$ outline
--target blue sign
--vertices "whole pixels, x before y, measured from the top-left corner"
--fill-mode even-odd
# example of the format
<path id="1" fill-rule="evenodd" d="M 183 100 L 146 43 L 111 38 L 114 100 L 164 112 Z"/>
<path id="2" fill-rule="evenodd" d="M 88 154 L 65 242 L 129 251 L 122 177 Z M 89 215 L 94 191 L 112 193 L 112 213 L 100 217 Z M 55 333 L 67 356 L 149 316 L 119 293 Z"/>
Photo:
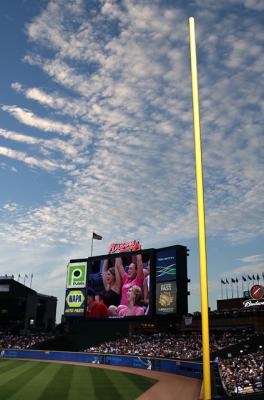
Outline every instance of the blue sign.
<path id="1" fill-rule="evenodd" d="M 172 281 L 176 280 L 176 254 L 175 247 L 174 249 L 162 250 L 156 253 L 156 282 L 159 282 Z"/>
<path id="2" fill-rule="evenodd" d="M 85 302 L 85 289 L 66 289 L 65 304 L 64 314 L 66 315 L 75 316 L 83 316 L 84 314 Z"/>

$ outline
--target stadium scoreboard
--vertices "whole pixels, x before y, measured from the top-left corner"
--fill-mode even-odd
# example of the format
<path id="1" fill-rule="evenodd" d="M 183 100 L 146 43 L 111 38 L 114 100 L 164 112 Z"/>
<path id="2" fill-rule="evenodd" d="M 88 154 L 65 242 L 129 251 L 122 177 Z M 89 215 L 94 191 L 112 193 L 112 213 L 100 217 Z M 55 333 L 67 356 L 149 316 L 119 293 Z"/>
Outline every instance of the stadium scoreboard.
<path id="1" fill-rule="evenodd" d="M 68 263 L 67 270 L 64 316 L 67 318 L 71 317 L 78 318 L 84 318 L 87 305 L 87 291 L 89 287 L 93 289 L 98 298 L 103 298 L 104 290 L 103 277 L 102 278 L 104 262 L 107 260 L 108 265 L 114 267 L 117 258 L 121 259 L 125 271 L 127 271 L 129 264 L 135 260 L 135 256 L 141 255 L 143 266 L 144 276 L 147 280 L 148 296 L 148 303 L 144 309 L 144 315 L 129 318 L 148 318 L 153 316 L 172 315 L 182 316 L 188 313 L 188 291 L 187 262 L 188 250 L 185 246 L 177 245 L 162 248 L 154 249 L 154 248 L 132 251 L 122 251 L 118 253 L 97 256 L 80 259 L 73 259 Z M 142 304 L 143 302 L 143 287 L 142 289 Z"/>

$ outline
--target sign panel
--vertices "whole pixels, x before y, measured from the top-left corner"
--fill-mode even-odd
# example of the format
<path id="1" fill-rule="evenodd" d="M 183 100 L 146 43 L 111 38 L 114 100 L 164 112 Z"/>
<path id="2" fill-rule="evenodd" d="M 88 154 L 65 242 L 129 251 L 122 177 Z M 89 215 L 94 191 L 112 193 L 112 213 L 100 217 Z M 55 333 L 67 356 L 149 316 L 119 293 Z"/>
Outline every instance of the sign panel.
<path id="1" fill-rule="evenodd" d="M 176 280 L 176 254 L 175 249 L 170 249 L 168 250 L 164 250 L 157 252 L 156 259 L 156 282 L 162 282 Z"/>
<path id="2" fill-rule="evenodd" d="M 82 288 L 86 287 L 87 262 L 80 262 L 78 263 L 72 263 L 68 264 L 67 279 L 67 288 Z"/>
<path id="3" fill-rule="evenodd" d="M 243 302 L 243 306 L 244 308 L 257 307 L 263 307 L 264 305 L 264 300 L 248 300 Z"/>
<path id="4" fill-rule="evenodd" d="M 156 286 L 156 313 L 160 315 L 162 314 L 175 313 L 176 313 L 176 296 L 177 294 L 176 281 L 172 281 L 174 282 L 165 282 L 157 283 Z"/>
<path id="5" fill-rule="evenodd" d="M 125 243 L 111 243 L 109 247 L 109 252 L 110 254 L 126 252 L 134 251 L 138 251 L 141 250 L 141 246 L 139 242 L 135 240 Z"/>
<path id="6" fill-rule="evenodd" d="M 68 315 L 77 316 L 82 316 L 84 312 L 85 304 L 85 289 L 74 290 L 68 289 L 66 290 L 65 305 L 65 309 L 64 314 Z"/>
<path id="7" fill-rule="evenodd" d="M 257 285 L 252 286 L 250 291 L 250 295 L 252 299 L 257 300 L 262 299 L 264 296 L 264 289 L 262 285 L 257 284 Z"/>
<path id="8" fill-rule="evenodd" d="M 243 306 L 244 308 L 257 307 L 261 307 L 261 309 L 264 305 L 264 288 L 262 285 L 256 284 L 251 287 L 250 292 L 251 299 L 249 299 L 243 302 Z"/>

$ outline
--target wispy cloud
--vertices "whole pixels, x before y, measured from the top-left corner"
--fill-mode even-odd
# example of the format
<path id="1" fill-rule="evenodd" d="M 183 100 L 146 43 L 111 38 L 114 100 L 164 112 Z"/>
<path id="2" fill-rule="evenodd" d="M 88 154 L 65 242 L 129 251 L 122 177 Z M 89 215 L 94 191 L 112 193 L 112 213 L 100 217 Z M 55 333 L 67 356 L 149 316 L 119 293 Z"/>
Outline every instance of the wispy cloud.
<path id="1" fill-rule="evenodd" d="M 43 147 L 44 151 L 48 150 L 59 151 L 63 152 L 64 153 L 69 156 L 73 157 L 77 155 L 77 150 L 74 146 L 59 139 L 54 139 L 46 140 L 31 136 L 18 133 L 13 131 L 9 131 L 2 129 L 0 129 L 0 136 L 10 140 L 20 142 L 31 145 L 35 145 Z"/>
<path id="2" fill-rule="evenodd" d="M 57 132 L 61 134 L 69 134 L 74 129 L 71 125 L 59 122 L 44 118 L 41 118 L 37 116 L 32 112 L 14 105 L 10 106 L 5 105 L 1 107 L 3 111 L 7 112 L 22 123 L 29 126 L 39 129 L 46 132 Z"/>
<path id="3" fill-rule="evenodd" d="M 42 89 L 34 87 L 28 88 L 17 82 L 10 84 L 14 90 L 18 92 L 23 94 L 27 99 L 33 100 L 44 106 L 46 106 L 54 110 L 59 114 L 66 115 L 73 118 L 87 121 L 91 112 L 89 104 L 87 103 L 87 99 L 79 97 L 76 98 L 63 96 L 58 92 L 52 92 L 48 93 Z M 94 113 L 98 113 L 102 112 L 99 106 L 94 103 L 92 107 Z"/>
<path id="4" fill-rule="evenodd" d="M 158 236 L 186 238 L 196 235 L 196 212 L 195 173 L 192 126 L 192 112 L 187 20 L 188 9 L 171 7 L 160 1 L 142 3 L 126 1 L 119 4 L 108 1 L 100 2 L 87 13 L 85 2 L 79 1 L 50 3 L 27 27 L 28 38 L 35 44 L 35 49 L 25 55 L 24 61 L 40 68 L 51 82 L 50 88 L 27 87 L 20 83 L 13 83 L 12 87 L 28 100 L 33 100 L 52 112 L 53 118 L 41 118 L 33 112 L 17 106 L 3 106 L 2 109 L 24 124 L 44 131 L 72 136 L 73 142 L 66 141 L 65 150 L 77 152 L 76 161 L 85 160 L 83 168 L 75 168 L 63 182 L 64 196 L 53 195 L 47 204 L 43 204 L 20 216 L 20 227 L 14 230 L 17 239 L 25 241 L 42 238 L 42 242 L 58 241 L 77 242 L 95 226 L 102 229 L 105 237 L 128 237 L 140 233 L 145 240 L 150 236 L 154 241 Z M 227 240 L 240 242 L 263 234 L 264 229 L 262 205 L 263 185 L 262 123 L 259 116 L 262 96 L 261 85 L 255 85 L 257 75 L 261 81 L 262 56 L 259 52 L 263 39 L 259 22 L 252 24 L 253 18 L 250 13 L 242 20 L 233 12 L 229 15 L 223 14 L 224 6 L 217 3 L 217 14 L 209 1 L 201 8 L 198 1 L 193 5 L 199 20 L 198 29 L 199 59 L 208 61 L 200 66 L 201 117 L 203 140 L 207 232 L 211 236 L 224 236 Z M 15 134 L 12 139 L 26 144 L 33 140 L 47 150 L 53 145 L 63 149 L 62 142 L 43 141 Z M 252 1 L 243 3 L 245 7 L 258 10 L 259 4 Z M 72 122 L 67 123 L 54 120 L 54 112 L 60 121 L 62 115 Z M 250 45 L 253 36 L 255 45 Z M 210 30 L 213 22 L 215 31 Z"/>
<path id="5" fill-rule="evenodd" d="M 67 165 L 66 165 L 55 163 L 51 161 L 43 159 L 41 160 L 31 156 L 28 156 L 26 153 L 14 150 L 0 146 L 0 154 L 3 156 L 17 160 L 22 162 L 26 164 L 30 167 L 38 167 L 38 168 L 50 171 L 55 171 L 53 170 L 60 169 L 71 170 L 72 168 Z"/>
<path id="6" fill-rule="evenodd" d="M 241 261 L 245 263 L 253 263 L 264 262 L 264 254 L 256 254 L 258 255 L 254 255 L 246 257 L 239 259 Z"/>
<path id="7" fill-rule="evenodd" d="M 253 255 L 245 257 L 239 259 L 243 264 L 234 270 L 235 273 L 246 274 L 259 273 L 261 277 L 262 272 L 264 272 L 264 254 L 259 254 L 257 255 Z"/>
<path id="8" fill-rule="evenodd" d="M 9 203 L 4 204 L 2 208 L 5 210 L 9 211 L 10 212 L 16 211 L 18 209 L 18 205 L 16 203 L 12 202 L 7 202 Z"/>

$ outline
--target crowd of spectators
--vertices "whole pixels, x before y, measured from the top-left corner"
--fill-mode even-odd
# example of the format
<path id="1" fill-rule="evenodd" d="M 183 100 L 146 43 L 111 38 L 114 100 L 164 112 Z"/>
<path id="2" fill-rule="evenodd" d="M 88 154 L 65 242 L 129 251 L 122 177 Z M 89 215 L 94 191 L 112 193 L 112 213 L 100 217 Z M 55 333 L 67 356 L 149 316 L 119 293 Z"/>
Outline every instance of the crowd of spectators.
<path id="1" fill-rule="evenodd" d="M 200 338 L 193 338 L 187 339 L 183 337 L 159 333 L 150 336 L 148 335 L 134 335 L 129 338 L 124 338 L 104 343 L 96 347 L 91 347 L 85 350 L 88 352 L 94 352 L 125 355 L 137 355 L 153 357 L 182 358 L 184 350 L 185 358 L 190 358 L 199 357 L 201 353 L 201 349 Z"/>
<path id="2" fill-rule="evenodd" d="M 48 335 L 44 333 L 33 334 L 27 335 L 17 335 L 9 333 L 0 333 L 0 348 L 3 349 L 27 349 L 35 345 L 43 342 L 49 339 L 51 339 L 55 336 Z"/>
<path id="3" fill-rule="evenodd" d="M 121 338 L 88 348 L 84 352 L 95 353 L 125 355 L 132 355 L 150 357 L 157 357 L 189 360 L 198 358 L 202 356 L 202 338 L 200 334 L 196 332 L 185 334 L 162 333 L 160 332 L 151 334 L 135 334 L 128 338 Z M 244 394 L 264 391 L 264 352 L 260 345 L 259 349 L 256 353 L 242 354 L 236 357 L 224 359 L 218 359 L 219 370 L 223 385 L 229 395 L 236 394 Z M 54 337 L 49 334 L 43 333 L 38 333 L 26 335 L 18 335 L 0 332 L 0 349 L 27 349 L 31 347 Z M 210 351 L 214 352 L 228 347 L 254 338 L 255 332 L 248 330 L 238 331 L 226 331 L 219 333 L 212 333 L 210 336 Z"/>
<path id="4" fill-rule="evenodd" d="M 264 313 L 264 309 L 263 308 L 251 307 L 252 308 L 241 309 L 221 310 L 210 310 L 209 313 L 209 318 L 212 319 L 232 318 L 241 317 L 247 317 L 255 315 L 259 315 Z M 191 314 L 194 319 L 201 319 L 201 313 L 200 311 L 196 311 Z"/>
<path id="5" fill-rule="evenodd" d="M 180 335 L 165 333 L 156 333 L 149 335 L 133 335 L 129 338 L 124 338 L 113 341 L 106 342 L 97 346 L 93 346 L 85 350 L 87 352 L 95 352 L 107 354 L 132 355 L 138 355 L 152 357 L 158 357 L 182 359 L 194 359 L 202 356 L 202 338 L 200 334 L 195 333 L 187 335 Z M 210 339 L 210 348 L 211 352 L 217 351 L 246 340 L 253 336 L 253 332 L 244 331 L 236 334 L 232 332 L 225 332 L 221 334 L 211 334 Z"/>
<path id="6" fill-rule="evenodd" d="M 245 394 L 255 392 L 259 392 L 264 390 L 264 377 L 263 373 L 264 365 L 264 352 L 259 350 L 258 352 L 243 355 L 229 359 L 224 359 L 219 361 L 219 368 L 220 374 L 222 378 L 223 385 L 228 393 L 231 394 L 235 393 L 238 394 Z"/>

